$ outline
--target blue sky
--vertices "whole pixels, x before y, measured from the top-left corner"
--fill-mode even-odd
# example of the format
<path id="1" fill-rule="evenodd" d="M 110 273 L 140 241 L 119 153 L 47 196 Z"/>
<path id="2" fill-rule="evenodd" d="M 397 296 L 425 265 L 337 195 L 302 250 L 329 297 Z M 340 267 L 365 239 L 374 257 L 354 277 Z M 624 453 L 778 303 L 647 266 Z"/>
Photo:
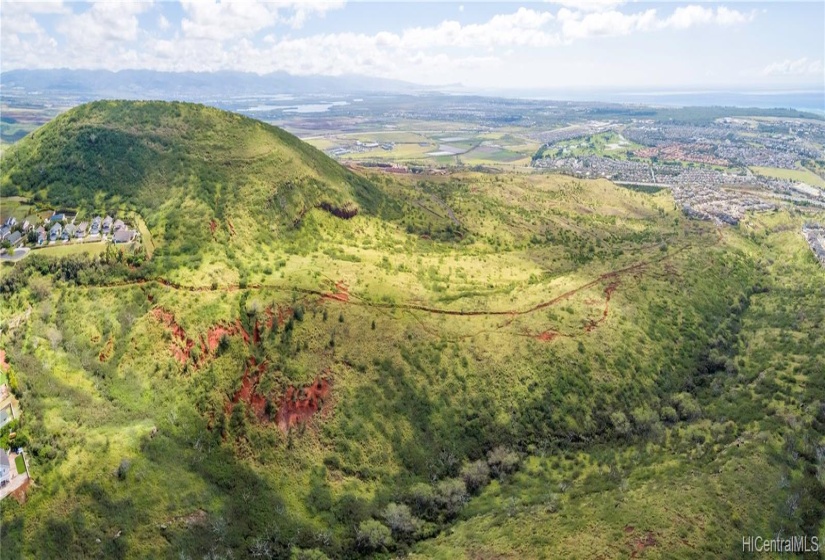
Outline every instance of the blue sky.
<path id="1" fill-rule="evenodd" d="M 285 71 L 295 74 L 361 74 L 435 85 L 459 83 L 475 89 L 567 89 L 616 88 L 647 90 L 656 88 L 683 89 L 730 88 L 825 89 L 825 2 L 624 2 L 620 0 L 554 0 L 538 3 L 494 2 L 350 2 L 335 0 L 261 2 L 224 0 L 220 2 L 0 2 L 0 68 L 99 68 L 115 70 L 136 68 L 175 71 L 241 70 L 262 73 Z"/>

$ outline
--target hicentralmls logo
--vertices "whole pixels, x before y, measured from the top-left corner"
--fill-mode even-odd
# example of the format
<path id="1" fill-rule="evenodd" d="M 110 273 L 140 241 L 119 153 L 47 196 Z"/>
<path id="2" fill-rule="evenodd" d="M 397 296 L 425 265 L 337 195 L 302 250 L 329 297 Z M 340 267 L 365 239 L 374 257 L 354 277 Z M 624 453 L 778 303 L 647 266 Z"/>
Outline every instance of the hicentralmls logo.
<path id="1" fill-rule="evenodd" d="M 806 536 L 794 536 L 786 538 L 766 538 L 759 536 L 742 536 L 742 551 L 749 553 L 792 553 L 796 554 L 811 553 L 817 553 L 820 549 L 820 544 L 817 536 L 810 537 Z"/>

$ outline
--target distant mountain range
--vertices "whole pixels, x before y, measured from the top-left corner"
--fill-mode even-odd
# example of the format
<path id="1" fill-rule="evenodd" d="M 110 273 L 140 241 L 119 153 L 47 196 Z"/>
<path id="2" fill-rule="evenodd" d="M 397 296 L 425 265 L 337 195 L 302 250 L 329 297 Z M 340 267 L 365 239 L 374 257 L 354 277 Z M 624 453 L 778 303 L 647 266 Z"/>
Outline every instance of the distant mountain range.
<path id="1" fill-rule="evenodd" d="M 163 72 L 147 70 L 124 70 L 116 72 L 103 70 L 48 69 L 44 70 L 12 70 L 0 74 L 0 91 L 4 95 L 35 92 L 56 95 L 68 95 L 91 98 L 112 97 L 131 99 L 146 98 L 175 100 L 179 99 L 208 98 L 214 96 L 259 96 L 271 94 L 390 93 L 404 93 L 430 91 L 434 88 L 396 80 L 353 75 L 345 76 L 297 76 L 282 72 L 261 75 L 250 73 L 229 71 L 213 72 Z"/>

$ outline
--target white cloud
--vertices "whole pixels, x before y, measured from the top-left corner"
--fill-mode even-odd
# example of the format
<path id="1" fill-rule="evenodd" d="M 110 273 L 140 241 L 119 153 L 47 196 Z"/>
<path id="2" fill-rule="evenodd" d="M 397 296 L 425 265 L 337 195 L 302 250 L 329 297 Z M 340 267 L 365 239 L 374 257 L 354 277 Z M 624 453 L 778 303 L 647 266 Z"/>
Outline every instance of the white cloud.
<path id="1" fill-rule="evenodd" d="M 34 16 L 41 14 L 59 14 L 70 13 L 69 9 L 60 2 L 13 2 L 3 1 L 0 5 L 0 23 L 3 33 L 12 33 L 16 35 L 25 34 L 40 34 L 45 32 Z"/>
<path id="2" fill-rule="evenodd" d="M 163 15 L 161 14 L 158 19 L 158 28 L 165 31 L 166 30 L 170 27 L 170 23 L 167 18 Z"/>
<path id="3" fill-rule="evenodd" d="M 151 2 L 120 2 L 116 3 L 100 2 L 93 5 L 87 11 L 67 16 L 58 24 L 57 31 L 66 37 L 70 45 L 83 49 L 101 48 L 104 44 L 113 42 L 118 43 L 134 41 L 138 38 L 139 26 L 137 15 L 151 8 Z"/>
<path id="4" fill-rule="evenodd" d="M 764 68 L 761 73 L 764 76 L 788 76 L 792 75 L 801 76 L 815 76 L 825 74 L 825 65 L 821 59 L 811 60 L 806 57 L 803 57 L 796 60 L 787 59 L 782 61 L 771 63 Z"/>
<path id="5" fill-rule="evenodd" d="M 544 0 L 550 3 L 560 5 L 566 8 L 573 8 L 579 11 L 591 12 L 592 11 L 601 11 L 612 10 L 626 3 L 626 0 Z"/>
<path id="6" fill-rule="evenodd" d="M 558 16 L 562 23 L 562 33 L 566 39 L 581 39 L 594 36 L 612 36 L 627 35 L 635 31 L 648 31 L 656 26 L 656 9 L 649 9 L 643 12 L 628 14 L 613 10 L 589 13 L 584 15 L 580 12 L 572 12 L 563 7 Z"/>
<path id="7" fill-rule="evenodd" d="M 686 29 L 701 25 L 735 25 L 745 23 L 753 19 L 754 13 L 747 14 L 723 6 L 716 9 L 693 5 L 675 8 L 670 16 L 663 19 L 657 15 L 657 10 L 652 8 L 641 12 L 627 13 L 616 10 L 605 10 L 586 12 L 580 10 L 574 11 L 564 7 L 558 11 L 557 18 L 562 24 L 562 35 L 566 41 L 597 36 L 622 36 L 637 32 L 651 31 L 658 29 Z"/>
<path id="8" fill-rule="evenodd" d="M 249 37 L 263 29 L 271 27 L 278 23 L 283 23 L 295 28 L 300 28 L 311 15 L 323 16 L 326 12 L 343 7 L 345 2 L 338 0 L 312 0 L 277 2 L 255 2 L 239 0 L 226 0 L 219 3 L 190 0 L 181 1 L 186 16 L 180 24 L 185 37 L 208 40 L 221 41 L 234 38 Z"/>
<path id="9" fill-rule="evenodd" d="M 752 11 L 749 15 L 723 6 L 716 9 L 695 5 L 688 5 L 690 6 L 680 7 L 675 9 L 671 16 L 661 22 L 661 27 L 665 28 L 686 29 L 695 25 L 710 24 L 714 24 L 727 26 L 741 24 L 751 21 L 755 15 Z"/>
<path id="10" fill-rule="evenodd" d="M 502 46 L 528 46 L 537 47 L 558 44 L 559 40 L 557 33 L 548 33 L 544 28 L 554 18 L 551 12 L 520 8 L 516 12 L 509 14 L 502 14 L 494 16 L 485 23 L 462 25 L 456 21 L 445 21 L 434 27 L 418 27 L 405 30 L 400 36 L 389 33 L 380 33 L 376 36 L 382 43 L 402 48 L 459 47 L 464 48 Z"/>

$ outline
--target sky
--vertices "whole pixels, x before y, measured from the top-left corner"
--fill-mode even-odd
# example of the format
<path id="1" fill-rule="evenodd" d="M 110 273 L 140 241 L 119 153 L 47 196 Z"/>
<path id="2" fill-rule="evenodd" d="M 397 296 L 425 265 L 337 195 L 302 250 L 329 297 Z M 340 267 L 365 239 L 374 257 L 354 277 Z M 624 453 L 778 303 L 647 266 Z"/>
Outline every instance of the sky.
<path id="1" fill-rule="evenodd" d="M 622 88 L 631 90 L 731 88 L 742 91 L 752 88 L 824 90 L 825 84 L 825 2 L 643 2 L 612 0 L 554 0 L 538 3 L 474 1 L 440 2 L 371 2 L 324 0 L 257 2 L 248 0 L 123 2 L 13 2 L 0 0 L 0 71 L 23 68 L 146 69 L 169 71 L 203 71 L 236 70 L 263 74 L 280 70 L 299 75 L 369 75 L 435 86 L 457 84 L 476 89 L 569 89 Z"/>

